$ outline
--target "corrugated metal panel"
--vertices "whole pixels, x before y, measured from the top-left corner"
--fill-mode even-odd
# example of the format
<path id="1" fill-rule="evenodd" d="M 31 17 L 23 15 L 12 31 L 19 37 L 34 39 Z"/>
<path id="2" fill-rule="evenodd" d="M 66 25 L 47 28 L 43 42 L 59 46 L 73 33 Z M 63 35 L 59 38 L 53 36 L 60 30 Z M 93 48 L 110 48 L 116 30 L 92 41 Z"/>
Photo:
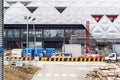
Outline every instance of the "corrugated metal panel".
<path id="1" fill-rule="evenodd" d="M 2 45 L 2 0 L 0 0 L 0 48 Z"/>
<path id="2" fill-rule="evenodd" d="M 2 43 L 2 26 L 3 28 L 2 24 L 2 20 L 3 22 L 2 17 L 3 17 L 2 12 L 2 1 L 4 0 L 0 0 L 0 80 L 3 80 L 3 50 L 2 46 L 3 48 Z"/>

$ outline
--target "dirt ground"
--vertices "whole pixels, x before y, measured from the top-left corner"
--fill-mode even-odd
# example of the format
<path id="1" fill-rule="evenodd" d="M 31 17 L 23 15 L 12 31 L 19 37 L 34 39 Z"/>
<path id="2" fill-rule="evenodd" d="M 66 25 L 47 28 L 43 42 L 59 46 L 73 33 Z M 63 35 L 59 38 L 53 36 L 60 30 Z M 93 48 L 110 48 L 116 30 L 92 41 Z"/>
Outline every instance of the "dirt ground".
<path id="1" fill-rule="evenodd" d="M 3 80 L 31 80 L 34 74 L 39 70 L 40 70 L 40 68 L 34 67 L 27 67 L 29 68 L 23 67 L 16 67 L 4 66 L 4 77 L 5 79 Z"/>

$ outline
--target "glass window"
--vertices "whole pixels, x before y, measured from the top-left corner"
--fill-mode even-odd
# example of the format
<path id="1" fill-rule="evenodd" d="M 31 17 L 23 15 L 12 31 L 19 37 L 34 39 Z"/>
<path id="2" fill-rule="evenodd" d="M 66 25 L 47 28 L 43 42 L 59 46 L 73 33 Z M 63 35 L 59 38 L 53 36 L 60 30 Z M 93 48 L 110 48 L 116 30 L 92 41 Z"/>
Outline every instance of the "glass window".
<path id="1" fill-rule="evenodd" d="M 29 29 L 29 37 L 34 37 L 34 33 L 35 35 L 36 33 L 36 37 L 42 37 L 42 30 L 41 29 L 37 29 L 36 32 L 35 34 L 34 31 L 33 29 Z"/>
<path id="2" fill-rule="evenodd" d="M 73 30 L 67 29 L 69 30 L 65 30 L 65 35 L 66 37 L 70 37 L 71 35 L 75 35 L 79 37 L 85 37 L 86 32 L 84 31 L 86 30 Z"/>
<path id="3" fill-rule="evenodd" d="M 40 29 L 36 29 L 36 37 L 42 37 L 42 30 Z M 33 29 L 29 29 L 29 37 L 34 37 L 34 30 Z M 24 28 L 22 31 L 23 38 L 24 37 L 26 37 L 27 32 Z"/>
<path id="4" fill-rule="evenodd" d="M 64 30 L 44 30 L 44 37 L 64 37 Z"/>
<path id="5" fill-rule="evenodd" d="M 6 34 L 7 32 L 6 31 L 8 30 L 4 29 L 4 37 L 8 36 Z"/>
<path id="6" fill-rule="evenodd" d="M 14 37 L 20 37 L 20 30 L 16 29 L 14 29 Z"/>
<path id="7" fill-rule="evenodd" d="M 66 37 L 70 37 L 72 32 L 72 30 L 65 30 L 65 35 Z"/>
<path id="8" fill-rule="evenodd" d="M 29 42 L 29 48 L 34 48 L 34 42 Z"/>
<path id="9" fill-rule="evenodd" d="M 27 32 L 26 29 L 23 29 L 22 32 L 22 36 L 25 37 L 26 37 Z"/>
<path id="10" fill-rule="evenodd" d="M 35 47 L 38 48 L 42 48 L 42 42 L 36 42 Z"/>
<path id="11" fill-rule="evenodd" d="M 29 29 L 29 37 L 34 37 L 34 30 L 33 29 Z"/>
<path id="12" fill-rule="evenodd" d="M 8 29 L 8 37 L 11 37 L 9 38 L 13 37 L 13 30 L 12 29 Z"/>
<path id="13" fill-rule="evenodd" d="M 79 36 L 82 37 L 86 37 L 86 31 L 84 30 L 79 30 L 78 33 Z"/>
<path id="14" fill-rule="evenodd" d="M 36 29 L 36 37 L 42 37 L 42 30 L 40 29 Z"/>
<path id="15" fill-rule="evenodd" d="M 29 48 L 34 48 L 34 44 L 35 46 L 35 48 L 42 48 L 42 42 L 38 42 L 34 43 L 35 42 L 29 42 Z"/>

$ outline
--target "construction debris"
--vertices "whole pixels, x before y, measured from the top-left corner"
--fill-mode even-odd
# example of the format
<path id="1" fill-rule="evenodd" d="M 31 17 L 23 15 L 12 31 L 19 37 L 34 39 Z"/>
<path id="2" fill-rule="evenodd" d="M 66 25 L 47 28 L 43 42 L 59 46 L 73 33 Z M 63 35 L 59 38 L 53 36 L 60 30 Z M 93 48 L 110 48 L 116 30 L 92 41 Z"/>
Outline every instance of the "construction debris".
<path id="1" fill-rule="evenodd" d="M 101 66 L 97 68 L 96 68 L 89 72 L 86 76 L 86 80 L 97 80 L 95 79 L 100 80 L 120 80 L 120 63 L 115 63 L 117 64 L 110 64 L 106 66 Z"/>
<path id="2" fill-rule="evenodd" d="M 29 68 L 24 67 L 20 67 L 8 66 L 4 66 L 4 71 L 5 77 L 4 75 L 5 80 L 30 80 L 37 71 L 41 69 L 37 67 L 33 67 L 33 66 Z"/>

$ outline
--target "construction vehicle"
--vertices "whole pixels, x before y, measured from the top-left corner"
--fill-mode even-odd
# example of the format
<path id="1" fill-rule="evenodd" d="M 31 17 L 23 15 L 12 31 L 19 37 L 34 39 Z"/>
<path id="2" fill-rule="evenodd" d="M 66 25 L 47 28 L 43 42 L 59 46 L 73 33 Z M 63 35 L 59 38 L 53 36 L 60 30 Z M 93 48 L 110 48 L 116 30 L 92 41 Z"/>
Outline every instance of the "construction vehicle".
<path id="1" fill-rule="evenodd" d="M 113 53 L 111 53 L 107 56 L 105 57 L 105 61 L 110 62 L 115 62 L 120 60 L 120 54 L 119 56 L 120 50 L 120 45 L 119 44 L 115 44 L 111 47 L 113 47 Z"/>
<path id="2" fill-rule="evenodd" d="M 110 53 L 109 55 L 105 57 L 105 61 L 110 62 L 115 62 L 119 60 L 120 60 L 120 56 L 118 55 L 116 54 L 118 53 Z"/>

